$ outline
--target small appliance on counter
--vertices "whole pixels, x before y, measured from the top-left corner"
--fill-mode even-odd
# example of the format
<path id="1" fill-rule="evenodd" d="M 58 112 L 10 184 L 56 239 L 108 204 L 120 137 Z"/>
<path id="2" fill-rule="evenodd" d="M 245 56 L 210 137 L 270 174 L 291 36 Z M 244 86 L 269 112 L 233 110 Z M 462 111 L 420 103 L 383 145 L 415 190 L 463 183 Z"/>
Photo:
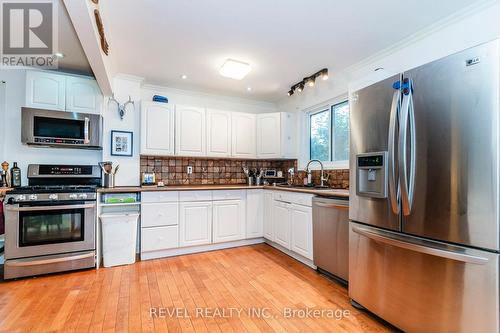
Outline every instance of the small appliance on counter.
<path id="1" fill-rule="evenodd" d="M 96 248 L 95 243 L 96 227 L 96 187 L 101 186 L 101 171 L 98 165 L 46 165 L 30 164 L 27 169 L 28 185 L 15 188 L 7 193 L 4 204 L 5 218 L 5 252 L 4 279 L 8 279 L 56 272 L 95 267 L 96 261 Z"/>
<path id="2" fill-rule="evenodd" d="M 117 172 L 119 169 L 119 163 L 115 166 L 113 166 L 113 162 L 109 161 L 104 161 L 106 162 L 99 162 L 99 166 L 100 166 L 103 172 L 102 173 L 102 186 L 106 188 L 113 188 L 115 185 L 115 176 Z"/>

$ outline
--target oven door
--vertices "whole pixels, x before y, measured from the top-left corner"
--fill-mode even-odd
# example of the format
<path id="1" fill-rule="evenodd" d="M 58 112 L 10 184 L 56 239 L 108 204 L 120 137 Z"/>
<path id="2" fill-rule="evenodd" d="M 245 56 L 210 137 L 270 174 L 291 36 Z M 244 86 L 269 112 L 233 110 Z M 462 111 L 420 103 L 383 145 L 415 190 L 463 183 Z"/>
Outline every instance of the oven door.
<path id="1" fill-rule="evenodd" d="M 36 203 L 5 205 L 6 224 L 5 259 L 12 259 L 89 250 L 95 250 L 95 223 L 96 201 L 80 201 L 76 202 L 58 204 Z"/>

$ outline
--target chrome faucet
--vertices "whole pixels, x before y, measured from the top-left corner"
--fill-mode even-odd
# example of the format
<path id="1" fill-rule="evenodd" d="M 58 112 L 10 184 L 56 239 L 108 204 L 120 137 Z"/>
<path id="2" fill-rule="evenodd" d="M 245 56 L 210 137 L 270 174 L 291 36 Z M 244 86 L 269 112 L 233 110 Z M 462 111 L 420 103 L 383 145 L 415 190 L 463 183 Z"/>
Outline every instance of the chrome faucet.
<path id="1" fill-rule="evenodd" d="M 320 160 L 316 159 L 313 159 L 309 161 L 306 166 L 306 170 L 305 170 L 308 176 L 309 176 L 310 172 L 309 167 L 312 162 L 317 162 L 319 163 L 321 168 L 320 181 L 320 187 L 325 187 L 324 182 L 329 180 L 329 174 L 325 179 L 324 174 L 324 168 L 323 164 Z"/>

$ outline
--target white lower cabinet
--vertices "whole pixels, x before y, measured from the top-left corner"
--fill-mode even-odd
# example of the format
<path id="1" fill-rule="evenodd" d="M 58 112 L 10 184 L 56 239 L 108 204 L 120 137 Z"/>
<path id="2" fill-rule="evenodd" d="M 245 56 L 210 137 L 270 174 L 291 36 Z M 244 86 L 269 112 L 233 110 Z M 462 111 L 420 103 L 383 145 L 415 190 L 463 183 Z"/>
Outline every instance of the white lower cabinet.
<path id="1" fill-rule="evenodd" d="M 240 240 L 245 238 L 245 203 L 241 200 L 226 200 L 222 201 L 213 201 L 213 243 L 217 243 Z"/>
<path id="2" fill-rule="evenodd" d="M 263 232 L 264 222 L 264 194 L 263 190 L 256 189 L 254 190 L 248 190 L 246 198 L 246 238 L 252 238 L 263 237 L 264 231 Z"/>
<path id="3" fill-rule="evenodd" d="M 179 247 L 179 230 L 177 225 L 173 225 L 171 226 L 144 228 L 141 229 L 141 252 L 149 252 L 154 251 L 165 250 Z"/>
<path id="4" fill-rule="evenodd" d="M 278 201 L 274 201 L 273 208 L 274 239 L 274 242 L 286 248 L 286 249 L 290 249 L 290 204 L 288 203 Z"/>
<path id="5" fill-rule="evenodd" d="M 264 237 L 270 241 L 274 241 L 274 234 L 273 211 L 273 195 L 271 191 L 263 191 L 263 210 L 264 208 L 263 227 Z"/>
<path id="6" fill-rule="evenodd" d="M 291 240 L 290 249 L 295 252 L 309 259 L 313 260 L 312 241 L 312 208 L 300 205 L 292 204 L 290 208 L 290 220 Z"/>
<path id="7" fill-rule="evenodd" d="M 179 243 L 181 247 L 188 246 L 211 244 L 212 240 L 212 202 L 207 202 L 201 201 L 199 202 L 183 202 L 179 203 L 180 220 L 179 221 L 180 236 Z"/>

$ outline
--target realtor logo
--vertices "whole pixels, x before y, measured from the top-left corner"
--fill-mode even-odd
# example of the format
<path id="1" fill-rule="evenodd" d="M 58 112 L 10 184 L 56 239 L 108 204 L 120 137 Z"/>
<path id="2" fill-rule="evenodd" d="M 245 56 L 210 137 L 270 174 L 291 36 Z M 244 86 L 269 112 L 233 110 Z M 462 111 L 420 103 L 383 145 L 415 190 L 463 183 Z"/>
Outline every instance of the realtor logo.
<path id="1" fill-rule="evenodd" d="M 57 29 L 56 20 L 57 16 L 56 5 L 56 1 L 16 1 L 0 0 L 1 6 L 2 29 L 1 36 L 2 40 L 1 61 L 1 67 L 19 67 L 30 66 L 48 68 L 52 68 L 57 67 L 57 57 L 52 56 L 55 51 L 57 39 Z"/>

